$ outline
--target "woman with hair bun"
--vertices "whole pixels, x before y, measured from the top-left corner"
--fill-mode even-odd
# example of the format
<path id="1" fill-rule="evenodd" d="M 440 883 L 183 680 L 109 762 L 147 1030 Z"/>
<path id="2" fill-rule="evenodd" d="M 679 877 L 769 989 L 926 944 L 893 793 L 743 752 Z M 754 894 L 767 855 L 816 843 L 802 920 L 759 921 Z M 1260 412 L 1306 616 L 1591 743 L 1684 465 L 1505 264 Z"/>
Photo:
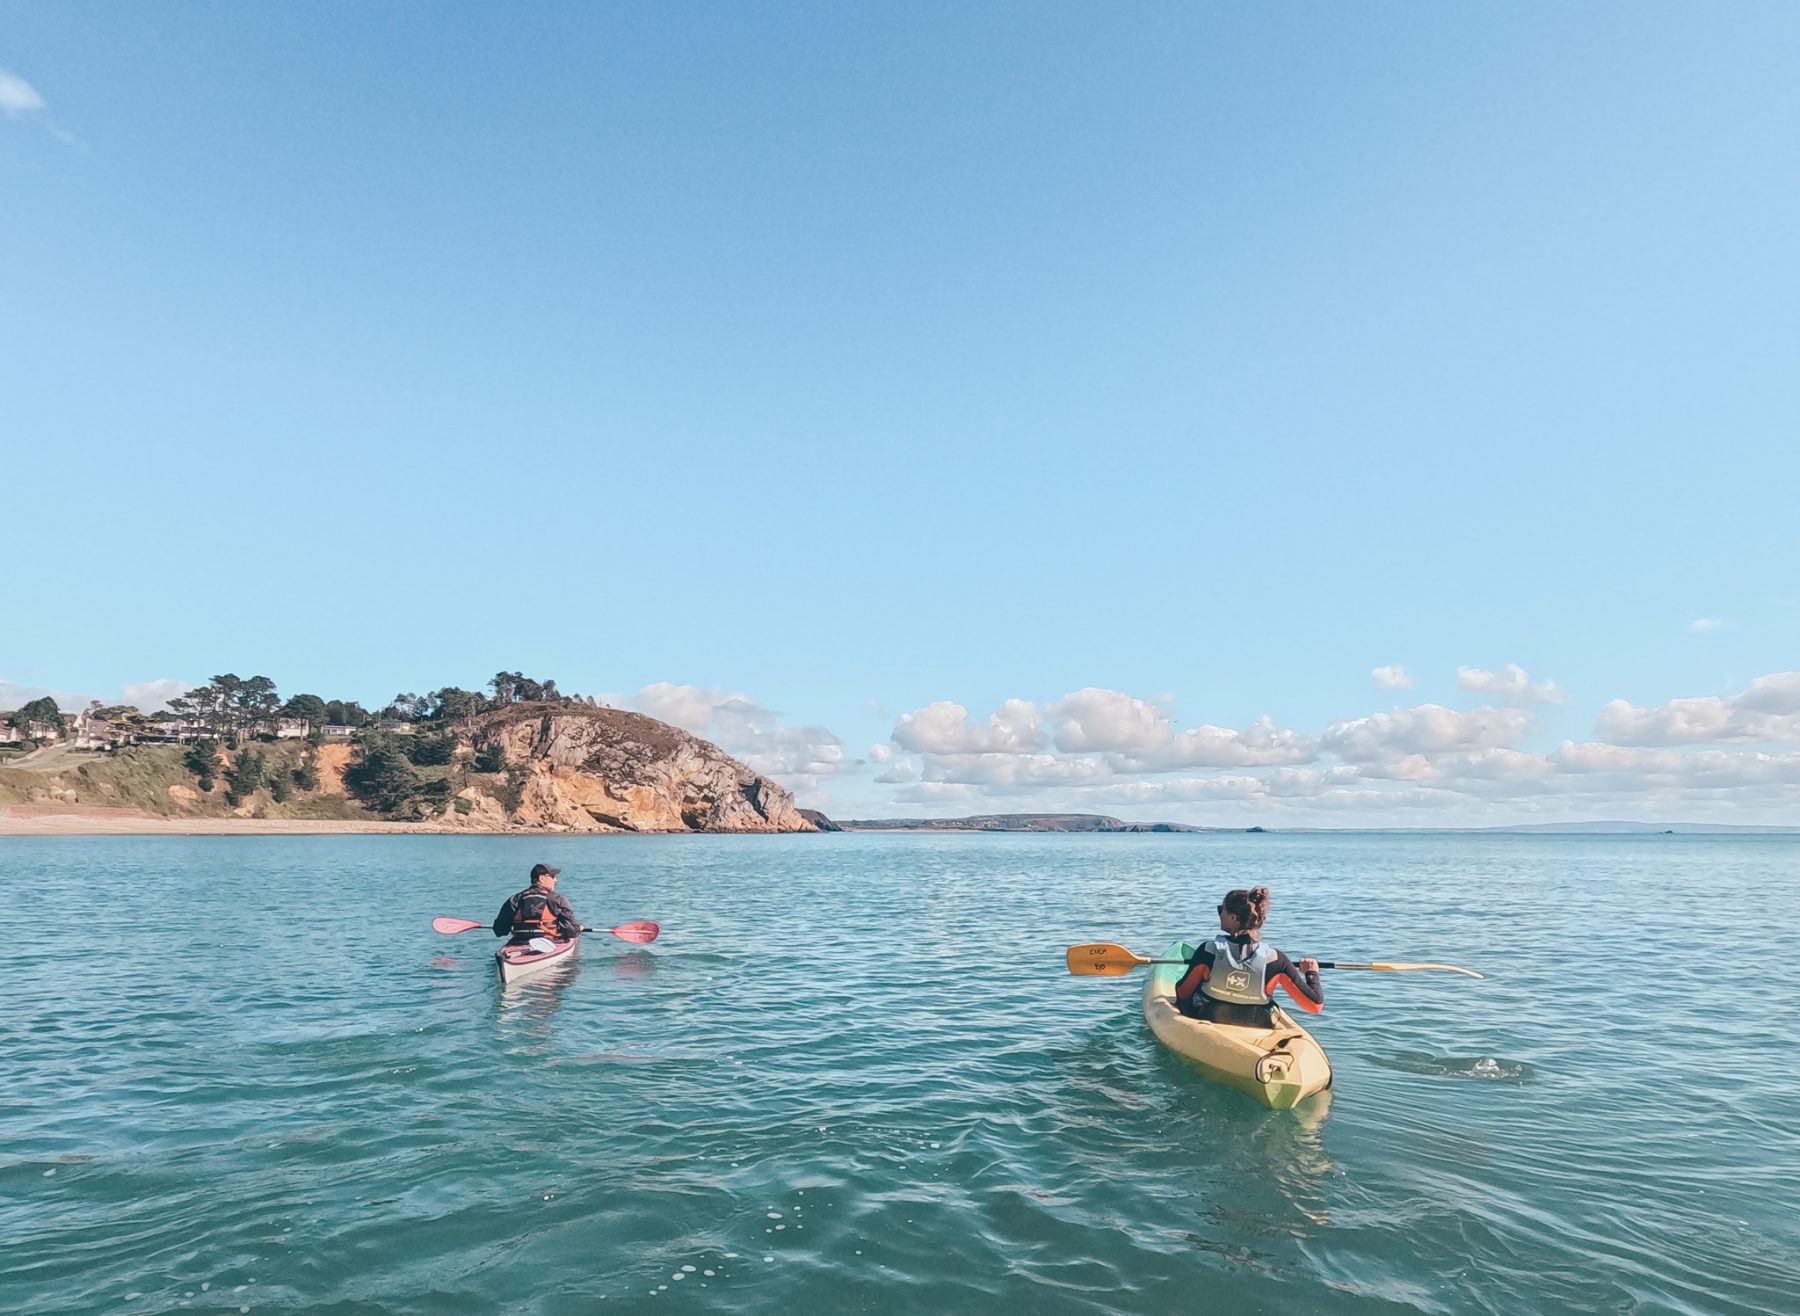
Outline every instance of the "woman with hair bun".
<path id="1" fill-rule="evenodd" d="M 1313 1013 L 1323 1011 L 1324 997 L 1316 960 L 1307 957 L 1293 962 L 1281 951 L 1260 941 L 1260 930 L 1267 917 L 1270 895 L 1266 887 L 1230 890 L 1217 908 L 1221 932 L 1197 948 L 1175 992 L 1177 1007 L 1188 1016 L 1217 1023 L 1259 1027 L 1273 1026 L 1273 991 L 1279 984 L 1303 1010 Z"/>

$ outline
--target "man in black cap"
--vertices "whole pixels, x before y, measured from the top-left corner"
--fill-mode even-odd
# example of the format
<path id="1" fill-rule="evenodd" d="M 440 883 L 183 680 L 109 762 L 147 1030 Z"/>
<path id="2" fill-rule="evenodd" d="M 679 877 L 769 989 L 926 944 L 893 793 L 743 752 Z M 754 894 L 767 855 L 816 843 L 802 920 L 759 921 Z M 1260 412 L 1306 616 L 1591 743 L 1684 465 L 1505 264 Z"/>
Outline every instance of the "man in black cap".
<path id="1" fill-rule="evenodd" d="M 584 927 L 574 915 L 568 900 L 556 891 L 559 869 L 540 863 L 531 869 L 532 885 L 505 901 L 492 925 L 494 935 L 511 937 L 510 944 L 523 944 L 537 937 L 565 940 L 577 937 Z"/>

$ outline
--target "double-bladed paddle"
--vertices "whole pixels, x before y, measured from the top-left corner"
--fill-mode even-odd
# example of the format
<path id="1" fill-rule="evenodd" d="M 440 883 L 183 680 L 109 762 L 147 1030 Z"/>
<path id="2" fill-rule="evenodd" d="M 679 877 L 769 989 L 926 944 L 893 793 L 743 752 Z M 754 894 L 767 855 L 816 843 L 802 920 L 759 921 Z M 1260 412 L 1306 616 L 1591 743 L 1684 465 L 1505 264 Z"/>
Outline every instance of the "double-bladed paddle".
<path id="1" fill-rule="evenodd" d="M 641 944 L 647 944 L 656 940 L 660 933 L 659 923 L 647 920 L 638 920 L 624 923 L 605 930 L 626 941 Z M 453 935 L 490 925 L 476 921 L 440 916 L 431 921 L 433 930 L 442 934 Z M 601 931 L 584 925 L 581 930 L 585 932 Z"/>
<path id="2" fill-rule="evenodd" d="M 1172 959 L 1155 959 L 1137 954 L 1120 945 L 1105 943 L 1091 943 L 1068 948 L 1066 958 L 1069 971 L 1077 976 L 1121 976 L 1139 967 L 1157 965 L 1185 965 L 1188 961 Z M 1409 971 L 1430 970 L 1447 971 L 1478 979 L 1485 977 L 1481 973 L 1449 964 L 1414 962 L 1382 962 L 1360 963 L 1317 961 L 1319 969 L 1382 971 Z"/>

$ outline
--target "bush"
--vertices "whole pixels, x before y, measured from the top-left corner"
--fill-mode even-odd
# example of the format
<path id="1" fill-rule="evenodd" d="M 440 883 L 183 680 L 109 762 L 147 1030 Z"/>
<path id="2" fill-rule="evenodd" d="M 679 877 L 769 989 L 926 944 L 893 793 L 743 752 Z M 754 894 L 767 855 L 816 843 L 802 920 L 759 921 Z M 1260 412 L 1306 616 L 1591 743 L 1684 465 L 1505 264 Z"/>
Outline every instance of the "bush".
<path id="1" fill-rule="evenodd" d="M 368 735 L 363 739 L 358 760 L 344 771 L 345 785 L 359 798 L 383 812 L 398 812 L 411 804 L 424 783 L 394 736 Z"/>
<path id="2" fill-rule="evenodd" d="M 450 733 L 435 735 L 420 733 L 410 737 L 406 747 L 408 756 L 413 764 L 420 766 L 440 766 L 452 763 L 456 748 L 456 736 Z"/>
<path id="3" fill-rule="evenodd" d="M 292 774 L 286 773 L 277 773 L 270 782 L 271 798 L 276 803 L 284 803 L 289 799 L 292 792 Z"/>
<path id="4" fill-rule="evenodd" d="M 300 762 L 292 771 L 293 783 L 302 791 L 310 792 L 318 789 L 319 779 L 316 753 L 309 751 L 302 758 Z"/>
<path id="5" fill-rule="evenodd" d="M 227 777 L 226 802 L 235 808 L 264 784 L 267 775 L 265 760 L 261 754 L 247 750 L 239 753 Z"/>
<path id="6" fill-rule="evenodd" d="M 459 797 L 454 800 L 454 808 L 456 813 L 460 815 L 467 815 L 473 812 L 473 803 L 468 799 Z"/>
<path id="7" fill-rule="evenodd" d="M 496 741 L 481 745 L 475 752 L 472 765 L 474 771 L 482 773 L 497 773 L 507 771 L 507 761 L 503 747 Z"/>
<path id="8" fill-rule="evenodd" d="M 522 768 L 511 768 L 506 771 L 504 781 L 494 787 L 493 793 L 509 814 L 518 809 L 522 801 L 527 772 Z"/>
<path id="9" fill-rule="evenodd" d="M 210 792 L 214 787 L 216 777 L 220 767 L 220 760 L 217 742 L 209 739 L 201 739 L 192 743 L 184 754 L 184 765 L 197 779 L 201 792 Z"/>

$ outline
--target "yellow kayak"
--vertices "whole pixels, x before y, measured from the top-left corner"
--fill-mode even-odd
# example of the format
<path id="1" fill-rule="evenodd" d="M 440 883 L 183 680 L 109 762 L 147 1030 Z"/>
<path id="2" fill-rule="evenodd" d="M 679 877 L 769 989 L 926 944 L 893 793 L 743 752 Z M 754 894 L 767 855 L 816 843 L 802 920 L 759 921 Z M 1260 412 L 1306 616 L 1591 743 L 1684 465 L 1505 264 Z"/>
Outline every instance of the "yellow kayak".
<path id="1" fill-rule="evenodd" d="M 1144 992 L 1143 1009 L 1147 1023 L 1163 1045 L 1204 1076 L 1247 1094 L 1270 1108 L 1286 1109 L 1331 1086 L 1331 1066 L 1317 1040 L 1277 1005 L 1273 1012 L 1275 1027 L 1266 1029 L 1208 1022 L 1187 1017 L 1176 1006 L 1174 992 L 1184 971 L 1181 964 L 1155 965 Z M 1177 941 L 1159 958 L 1187 962 L 1196 948 L 1189 942 Z"/>

